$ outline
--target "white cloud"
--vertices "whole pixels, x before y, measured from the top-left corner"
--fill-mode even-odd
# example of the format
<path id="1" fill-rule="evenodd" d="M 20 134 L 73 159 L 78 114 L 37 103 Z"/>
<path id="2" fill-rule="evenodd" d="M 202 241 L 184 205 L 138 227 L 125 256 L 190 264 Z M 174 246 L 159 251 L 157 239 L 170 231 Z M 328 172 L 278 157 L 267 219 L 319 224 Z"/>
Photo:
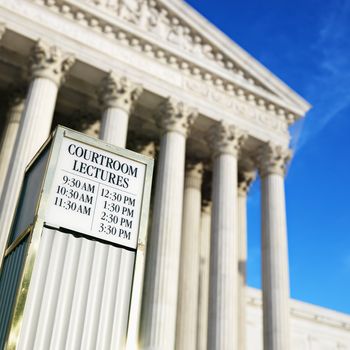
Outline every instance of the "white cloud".
<path id="1" fill-rule="evenodd" d="M 350 2 L 346 0 L 332 1 L 332 7 L 330 11 L 322 17 L 317 40 L 310 48 L 315 58 L 315 62 L 317 74 L 311 76 L 306 87 L 306 97 L 310 100 L 314 107 L 309 113 L 308 118 L 293 130 L 293 136 L 297 139 L 300 132 L 299 139 L 294 141 L 294 146 L 298 149 L 302 147 L 305 143 L 319 133 L 328 123 L 332 119 L 340 115 L 343 110 L 350 106 Z"/>

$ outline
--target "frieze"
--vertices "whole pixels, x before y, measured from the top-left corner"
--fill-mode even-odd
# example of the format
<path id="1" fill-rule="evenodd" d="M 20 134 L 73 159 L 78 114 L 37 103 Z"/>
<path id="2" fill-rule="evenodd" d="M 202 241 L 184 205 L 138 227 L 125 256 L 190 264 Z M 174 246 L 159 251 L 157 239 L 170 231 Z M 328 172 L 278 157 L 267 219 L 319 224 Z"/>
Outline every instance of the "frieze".
<path id="1" fill-rule="evenodd" d="M 196 34 L 179 19 L 175 17 L 167 10 L 161 6 L 159 1 L 147 0 L 84 0 L 85 5 L 73 0 L 30 0 L 38 4 L 46 6 L 55 12 L 59 12 L 64 16 L 92 29 L 112 39 L 116 39 L 121 44 L 129 47 L 190 76 L 209 87 L 216 87 L 213 91 L 218 90 L 234 96 L 241 100 L 257 106 L 281 117 L 290 125 L 299 117 L 285 107 L 281 107 L 279 103 L 259 95 L 259 87 L 249 77 L 245 82 L 244 73 L 242 69 L 237 69 L 234 63 L 226 61 L 223 54 L 214 51 L 213 47 L 206 43 L 203 38 Z M 198 56 L 195 61 L 198 62 L 199 56 L 219 62 L 220 68 L 236 70 L 233 81 L 222 77 L 206 68 L 198 65 L 191 60 L 186 59 L 167 50 L 160 46 L 159 41 L 172 43 L 176 46 L 180 45 L 182 49 Z M 107 21 L 106 17 L 100 16 L 93 10 L 92 6 L 95 6 L 109 14 L 113 14 L 121 20 L 137 27 L 145 32 L 153 34 L 153 40 L 147 40 L 134 32 L 127 31 L 114 21 Z M 211 92 L 211 98 L 213 102 L 222 100 L 220 93 Z M 254 93 L 248 88 L 239 85 L 238 80 L 244 81 L 245 85 L 252 86 Z M 260 115 L 256 119 L 265 119 L 272 124 L 276 122 L 271 119 Z M 86 5 L 91 7 L 90 12 Z M 165 40 L 159 40 L 160 36 Z"/>
<path id="2" fill-rule="evenodd" d="M 88 3 L 99 7 L 115 15 L 119 18 L 153 34 L 157 37 L 178 47 L 202 59 L 208 60 L 223 68 L 233 75 L 253 85 L 258 86 L 263 89 L 269 91 L 268 89 L 254 79 L 241 67 L 235 62 L 225 55 L 217 48 L 206 40 L 203 36 L 192 28 L 181 19 L 166 8 L 160 1 L 152 0 L 84 0 Z"/>
<path id="3" fill-rule="evenodd" d="M 217 104 L 234 113 L 238 117 L 247 119 L 262 126 L 278 132 L 284 135 L 288 135 L 288 125 L 285 119 L 272 111 L 268 111 L 262 106 L 250 103 L 244 99 L 237 97 L 234 93 L 228 94 L 228 93 L 219 91 L 213 87 L 207 86 L 193 79 L 184 79 L 184 89 L 205 98 L 206 100 Z"/>

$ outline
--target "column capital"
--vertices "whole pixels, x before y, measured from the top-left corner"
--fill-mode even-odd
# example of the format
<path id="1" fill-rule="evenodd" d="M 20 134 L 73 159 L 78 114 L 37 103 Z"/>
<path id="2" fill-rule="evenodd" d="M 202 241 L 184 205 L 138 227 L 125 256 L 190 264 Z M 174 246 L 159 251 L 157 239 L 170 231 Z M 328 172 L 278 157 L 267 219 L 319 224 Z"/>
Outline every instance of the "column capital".
<path id="1" fill-rule="evenodd" d="M 6 25 L 4 23 L 0 22 L 0 39 L 2 38 L 6 30 Z"/>
<path id="2" fill-rule="evenodd" d="M 172 131 L 180 133 L 186 136 L 188 135 L 190 128 L 193 124 L 198 115 L 198 111 L 195 109 L 187 106 L 182 102 L 175 99 L 171 97 L 169 97 L 161 103 L 158 108 L 156 115 L 157 124 L 161 129 L 164 132 Z"/>
<path id="3" fill-rule="evenodd" d="M 26 90 L 24 86 L 20 85 L 22 86 L 15 87 L 11 86 L 9 88 L 8 105 L 9 111 L 11 111 L 11 113 L 9 113 L 9 123 L 19 123 L 21 118 L 21 114 L 24 108 L 25 94 Z"/>
<path id="4" fill-rule="evenodd" d="M 258 167 L 261 178 L 269 174 L 278 174 L 284 176 L 286 168 L 286 165 L 291 158 L 292 154 L 291 150 L 283 147 L 280 145 L 276 145 L 271 142 L 268 142 L 259 148 L 257 156 Z"/>
<path id="5" fill-rule="evenodd" d="M 109 73 L 102 79 L 98 93 L 99 93 L 99 100 L 101 105 L 105 108 L 114 108 L 112 107 L 120 108 L 124 110 L 129 114 L 132 109 L 136 101 L 138 100 L 142 93 L 143 89 L 141 85 L 132 82 L 124 76 L 119 76 L 116 72 L 109 71 Z"/>
<path id="6" fill-rule="evenodd" d="M 72 113 L 67 114 L 64 118 L 65 125 L 69 126 L 71 128 L 80 132 L 85 132 L 94 124 L 98 121 L 98 116 L 92 114 L 89 110 L 84 107 L 82 108 L 73 110 Z"/>
<path id="7" fill-rule="evenodd" d="M 243 196 L 247 196 L 248 190 L 249 192 L 250 187 L 256 176 L 256 172 L 254 171 L 239 171 L 238 174 L 238 196 L 245 197 Z"/>
<path id="8" fill-rule="evenodd" d="M 29 61 L 29 71 L 30 79 L 38 77 L 46 78 L 51 80 L 58 86 L 64 82 L 65 77 L 66 73 L 70 70 L 75 61 L 74 55 L 70 54 L 64 53 L 59 49 L 55 46 L 51 46 L 41 40 L 38 40 L 31 50 Z"/>
<path id="9" fill-rule="evenodd" d="M 201 189 L 203 174 L 203 163 L 199 161 L 195 160 L 188 160 L 186 163 L 185 185 L 185 188 L 192 187 L 200 190 Z"/>
<path id="10" fill-rule="evenodd" d="M 202 202 L 202 212 L 208 214 L 212 213 L 211 212 L 212 203 L 211 200 L 203 199 Z"/>
<path id="11" fill-rule="evenodd" d="M 227 123 L 222 120 L 210 128 L 208 135 L 207 140 L 212 150 L 212 154 L 214 158 L 219 155 L 224 154 L 229 154 L 233 155 L 237 157 L 239 151 L 244 141 L 247 137 L 247 133 L 243 131 L 234 126 Z"/>
<path id="12" fill-rule="evenodd" d="M 158 144 L 150 137 L 149 137 L 135 133 L 135 131 L 130 131 L 128 135 L 127 144 L 127 148 L 128 148 L 136 152 L 150 157 L 155 158 L 156 155 L 159 149 Z M 144 129 L 142 121 L 139 126 L 141 131 L 142 130 Z"/>

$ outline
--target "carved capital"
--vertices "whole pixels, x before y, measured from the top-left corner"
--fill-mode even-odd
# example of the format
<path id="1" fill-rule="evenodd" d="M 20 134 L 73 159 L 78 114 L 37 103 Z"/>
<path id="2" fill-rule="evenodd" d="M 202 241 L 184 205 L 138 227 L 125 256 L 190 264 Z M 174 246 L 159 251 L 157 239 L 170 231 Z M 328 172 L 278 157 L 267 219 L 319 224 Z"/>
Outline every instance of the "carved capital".
<path id="1" fill-rule="evenodd" d="M 98 116 L 93 114 L 84 108 L 82 109 L 78 109 L 74 110 L 71 114 L 67 115 L 60 120 L 60 122 L 69 127 L 75 130 L 86 133 L 98 120 Z"/>
<path id="2" fill-rule="evenodd" d="M 212 185 L 212 168 L 210 163 L 209 165 L 207 161 L 204 166 L 204 171 L 202 183 L 202 206 L 206 206 L 206 203 L 211 203 Z"/>
<path id="3" fill-rule="evenodd" d="M 238 196 L 246 196 L 248 192 L 250 187 L 256 176 L 256 175 L 255 171 L 239 171 L 238 174 L 238 185 L 237 190 Z"/>
<path id="4" fill-rule="evenodd" d="M 202 206 L 201 208 L 202 212 L 208 215 L 212 214 L 211 213 L 212 203 L 210 200 L 205 199 L 203 200 L 202 201 Z"/>
<path id="5" fill-rule="evenodd" d="M 24 108 L 26 87 L 22 86 L 17 86 L 19 87 L 9 87 L 8 90 L 10 91 L 8 97 L 8 113 L 9 123 L 19 123 L 21 118 L 21 114 Z"/>
<path id="6" fill-rule="evenodd" d="M 158 150 L 156 143 L 151 137 L 147 137 L 142 134 L 137 134 L 133 131 L 128 132 L 127 144 L 127 148 L 128 148 L 136 152 L 150 157 L 155 158 Z M 143 125 L 141 122 L 140 129 L 141 130 L 143 129 Z"/>
<path id="7" fill-rule="evenodd" d="M 180 102 L 170 97 L 164 101 L 160 104 L 156 115 L 157 125 L 161 128 L 163 132 L 174 131 L 182 134 L 187 136 L 190 128 L 193 124 L 198 115 L 198 113 L 196 109 L 188 107 L 182 102 Z"/>
<path id="8" fill-rule="evenodd" d="M 40 40 L 38 40 L 32 49 L 31 54 L 29 60 L 29 70 L 30 78 L 32 79 L 37 77 L 41 77 L 49 79 L 59 86 L 64 81 L 66 73 L 70 70 L 75 61 L 74 55 L 70 54 L 64 53 L 59 49 L 55 46 L 51 46 L 44 42 Z"/>
<path id="9" fill-rule="evenodd" d="M 0 23 L 0 41 L 3 36 L 6 30 L 6 27 L 4 23 Z"/>
<path id="10" fill-rule="evenodd" d="M 156 143 L 153 141 L 148 141 L 150 142 L 141 145 L 140 143 L 137 147 L 137 152 L 141 153 L 143 155 L 150 156 L 148 157 L 155 158 L 156 154 Z"/>
<path id="11" fill-rule="evenodd" d="M 101 84 L 99 91 L 99 98 L 101 105 L 105 108 L 111 108 L 115 107 L 120 108 L 130 113 L 135 103 L 139 98 L 143 90 L 141 86 L 133 83 L 125 77 L 122 77 L 111 71 L 102 79 Z"/>
<path id="12" fill-rule="evenodd" d="M 261 178 L 269 174 L 278 174 L 284 176 L 286 168 L 286 165 L 291 158 L 292 154 L 291 150 L 284 148 L 279 145 L 275 145 L 271 142 L 269 142 L 264 145 L 260 147 L 257 157 L 259 171 Z"/>
<path id="13" fill-rule="evenodd" d="M 203 174 L 203 166 L 202 162 L 197 161 L 193 160 L 189 160 L 186 164 L 185 186 L 185 188 L 192 187 L 192 188 L 201 189 Z"/>
<path id="14" fill-rule="evenodd" d="M 210 129 L 208 135 L 207 140 L 212 150 L 213 157 L 223 154 L 231 154 L 237 157 L 239 151 L 244 141 L 247 137 L 246 133 L 232 125 L 230 125 L 223 121 L 222 120 Z"/>

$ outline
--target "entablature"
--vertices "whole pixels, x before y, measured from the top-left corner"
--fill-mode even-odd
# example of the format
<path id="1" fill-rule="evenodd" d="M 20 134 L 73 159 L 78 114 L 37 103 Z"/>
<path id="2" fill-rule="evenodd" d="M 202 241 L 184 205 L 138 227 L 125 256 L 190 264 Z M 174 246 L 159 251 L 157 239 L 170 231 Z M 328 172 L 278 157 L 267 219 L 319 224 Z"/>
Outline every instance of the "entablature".
<path id="1" fill-rule="evenodd" d="M 288 124 L 294 120 L 295 115 L 280 105 L 272 104 L 252 93 L 248 94 L 242 87 L 237 88 L 233 85 L 225 85 L 224 81 L 204 79 L 202 75 L 198 76 L 197 71 L 189 66 L 185 69 L 183 65 L 172 64 L 155 52 L 146 54 L 143 50 L 146 46 L 131 40 L 116 40 L 121 31 L 113 32 L 113 37 L 106 35 L 106 28 L 95 24 L 92 29 L 91 20 L 81 23 L 76 19 L 83 18 L 63 8 L 63 0 L 59 2 L 61 6 L 55 7 L 56 0 L 51 0 L 41 4 L 35 3 L 31 0 L 3 0 L 0 21 L 5 22 L 8 29 L 3 39 L 3 45 L 9 49 L 15 50 L 15 55 L 25 57 L 28 53 L 29 48 L 38 37 L 75 54 L 76 62 L 65 85 L 69 86 L 75 80 L 80 80 L 83 86 L 97 86 L 104 75 L 110 70 L 126 76 L 137 83 L 141 83 L 148 92 L 153 95 L 155 101 L 172 96 L 184 101 L 187 105 L 197 108 L 201 117 L 216 121 L 223 119 L 248 132 L 252 137 L 265 142 L 270 140 L 285 147 L 289 141 Z M 127 33 L 135 33 L 136 29 L 120 21 Z M 75 1 L 69 0 L 86 8 L 91 10 L 93 5 Z M 13 44 L 17 41 L 27 42 L 23 45 Z M 62 11 L 71 14 L 62 16 Z M 114 17 L 113 23 L 118 23 Z"/>

